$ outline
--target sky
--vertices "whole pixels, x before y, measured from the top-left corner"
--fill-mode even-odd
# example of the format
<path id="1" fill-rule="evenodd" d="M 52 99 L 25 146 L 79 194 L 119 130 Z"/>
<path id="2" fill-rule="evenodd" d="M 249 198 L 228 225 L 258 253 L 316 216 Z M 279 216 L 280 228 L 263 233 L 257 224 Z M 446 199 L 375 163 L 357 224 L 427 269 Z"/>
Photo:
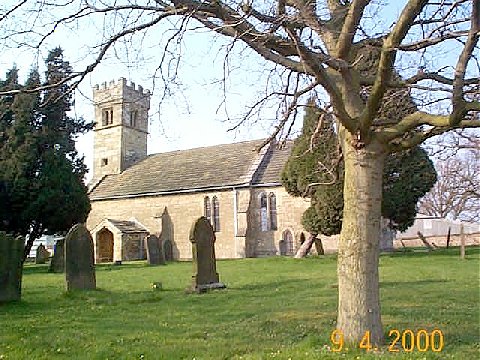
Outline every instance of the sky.
<path id="1" fill-rule="evenodd" d="M 71 115 L 94 121 L 94 108 L 92 98 L 92 86 L 123 77 L 152 92 L 149 120 L 148 153 L 152 153 L 219 144 L 245 140 L 265 138 L 270 135 L 277 117 L 276 108 L 266 104 L 259 117 L 254 117 L 237 129 L 229 131 L 239 121 L 249 105 L 265 92 L 264 62 L 257 55 L 241 46 L 234 46 L 233 50 L 229 48 L 230 42 L 201 30 L 192 30 L 184 35 L 179 43 L 174 44 L 176 52 L 180 54 L 177 73 L 174 77 L 173 72 L 177 65 L 174 61 L 164 68 L 164 76 L 170 76 L 169 88 L 166 92 L 158 71 L 159 62 L 166 42 L 172 33 L 170 24 L 153 29 L 144 37 L 138 37 L 130 42 L 119 42 L 94 71 L 85 78 L 76 91 Z M 91 37 L 99 29 L 93 26 L 86 31 L 73 30 L 68 32 L 55 34 L 48 39 L 40 51 L 26 48 L 5 50 L 0 56 L 1 77 L 14 63 L 20 71 L 20 78 L 25 79 L 32 66 L 39 66 L 41 73 L 45 57 L 50 49 L 60 45 L 64 51 L 64 58 L 69 61 L 75 70 L 82 69 L 92 61 L 93 57 L 87 46 L 91 43 Z M 91 170 L 93 163 L 93 131 L 78 137 L 76 143 L 79 153 L 85 156 L 85 163 Z M 226 49 L 231 52 L 228 61 L 224 62 Z M 86 178 L 87 183 L 93 174 L 89 173 Z"/>
<path id="2" fill-rule="evenodd" d="M 72 116 L 78 116 L 93 121 L 92 86 L 123 77 L 153 92 L 149 117 L 148 153 L 152 153 L 252 139 L 265 138 L 271 134 L 276 121 L 281 115 L 276 104 L 267 102 L 258 114 L 234 131 L 227 131 L 240 120 L 245 111 L 270 89 L 282 83 L 285 77 L 278 73 L 270 73 L 271 67 L 251 50 L 247 49 L 238 42 L 232 48 L 230 39 L 214 36 L 205 30 L 195 28 L 194 23 L 181 39 L 169 41 L 173 34 L 174 20 L 170 20 L 153 28 L 149 31 L 118 42 L 96 69 L 81 83 L 75 94 L 75 104 L 72 110 Z M 0 66 L 4 70 L 2 75 L 15 63 L 25 77 L 33 63 L 41 67 L 48 51 L 55 46 L 61 46 L 64 50 L 64 56 L 76 70 L 85 68 L 93 59 L 95 51 L 90 46 L 109 35 L 109 30 L 118 27 L 119 16 L 115 21 L 101 15 L 95 18 L 85 19 L 81 26 L 73 25 L 69 28 L 60 28 L 47 38 L 40 51 L 24 47 L 20 49 L 12 43 L 10 50 L 1 45 Z M 380 14 L 375 11 L 386 4 L 374 2 L 371 9 L 372 16 L 366 20 L 366 25 L 373 31 L 387 29 L 401 9 L 404 1 L 387 3 L 387 11 Z M 93 132 L 78 137 L 77 146 L 80 153 L 84 155 L 87 166 L 91 169 L 93 161 Z M 167 55 L 161 72 L 167 79 L 168 91 L 164 91 L 158 68 L 168 41 L 173 58 Z M 47 23 L 60 16 L 66 16 L 60 6 L 57 13 L 42 14 L 41 22 Z M 39 21 L 37 13 L 33 12 L 21 21 L 26 23 Z M 434 57 L 426 60 L 435 63 L 449 54 L 436 52 Z M 415 72 L 418 63 L 406 58 L 403 64 L 414 67 Z M 17 3 L 13 0 L 4 0 L 1 6 L 8 7 L 8 3 Z M 297 121 L 294 133 L 299 130 L 302 121 Z M 230 54 L 225 62 L 225 52 Z"/>

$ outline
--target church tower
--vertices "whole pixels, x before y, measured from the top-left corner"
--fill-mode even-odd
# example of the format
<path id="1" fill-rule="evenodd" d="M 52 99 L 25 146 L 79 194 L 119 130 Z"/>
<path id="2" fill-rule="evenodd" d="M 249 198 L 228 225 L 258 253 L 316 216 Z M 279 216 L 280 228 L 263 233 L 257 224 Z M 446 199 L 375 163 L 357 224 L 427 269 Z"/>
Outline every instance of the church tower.
<path id="1" fill-rule="evenodd" d="M 150 90 L 144 90 L 141 86 L 135 87 L 134 83 L 127 84 L 126 79 L 120 78 L 117 82 L 113 81 L 94 86 L 93 91 L 93 96 L 95 112 L 94 147 L 93 182 L 97 181 L 105 175 L 118 174 L 137 162 L 146 158 L 147 152 L 148 118 L 148 112 L 150 105 Z"/>

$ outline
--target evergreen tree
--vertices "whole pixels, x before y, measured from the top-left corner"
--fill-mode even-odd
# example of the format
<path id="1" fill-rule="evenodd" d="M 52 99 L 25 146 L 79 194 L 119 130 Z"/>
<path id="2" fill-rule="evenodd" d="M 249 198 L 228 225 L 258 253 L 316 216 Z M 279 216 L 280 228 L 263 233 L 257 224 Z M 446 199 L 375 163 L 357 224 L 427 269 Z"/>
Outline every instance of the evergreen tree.
<path id="1" fill-rule="evenodd" d="M 89 201 L 83 179 L 87 169 L 75 148 L 75 136 L 91 129 L 93 125 L 82 120 L 68 116 L 72 102 L 72 96 L 68 88 L 68 83 L 62 83 L 71 74 L 71 68 L 68 62 L 63 59 L 63 52 L 59 47 L 50 52 L 46 60 L 45 82 L 41 84 L 39 73 L 33 69 L 25 85 L 19 86 L 15 68 L 7 73 L 6 80 L 0 83 L 1 90 L 7 90 L 14 87 L 27 89 L 45 85 L 45 91 L 31 93 L 21 92 L 15 95 L 3 97 L 0 103 L 0 135 L 2 139 L 0 150 L 0 199 L 4 205 L 0 211 L 0 230 L 29 237 L 25 250 L 26 258 L 35 239 L 46 233 L 63 233 L 76 223 L 85 221 L 90 209 Z"/>
<path id="2" fill-rule="evenodd" d="M 304 228 L 314 236 L 318 234 L 331 235 L 339 233 L 341 226 L 343 195 L 343 169 L 341 161 L 341 153 L 335 135 L 333 120 L 330 116 L 324 116 L 312 98 L 308 103 L 305 113 L 302 134 L 295 140 L 291 155 L 284 169 L 282 176 L 282 182 L 288 192 L 295 196 L 311 197 L 311 207 L 303 214 L 302 221 Z"/>
<path id="3" fill-rule="evenodd" d="M 332 120 L 328 121 L 325 115 L 322 120 L 323 131 L 319 132 L 315 130 L 322 112 L 316 108 L 315 102 L 311 100 L 305 112 L 302 134 L 295 140 L 291 155 L 282 173 L 282 182 L 288 192 L 293 196 L 311 197 L 311 207 L 306 210 L 302 218 L 302 223 L 306 230 L 314 235 L 321 234 L 329 236 L 340 233 L 343 213 L 343 167 L 337 139 Z M 387 157 L 384 168 L 383 185 L 382 216 L 390 221 L 390 228 L 403 231 L 413 224 L 417 209 L 416 205 L 419 199 L 429 191 L 436 181 L 436 172 L 433 165 L 426 152 L 418 146 L 409 150 L 391 154 Z"/>

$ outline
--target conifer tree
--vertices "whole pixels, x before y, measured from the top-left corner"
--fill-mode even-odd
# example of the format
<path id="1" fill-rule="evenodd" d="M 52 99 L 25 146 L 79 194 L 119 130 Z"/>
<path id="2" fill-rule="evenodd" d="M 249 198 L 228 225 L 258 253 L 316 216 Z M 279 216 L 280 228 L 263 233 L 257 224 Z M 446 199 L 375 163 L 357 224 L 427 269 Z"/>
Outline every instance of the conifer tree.
<path id="1" fill-rule="evenodd" d="M 341 164 L 341 153 L 335 135 L 333 119 L 320 111 L 312 98 L 306 108 L 303 125 L 302 134 L 295 140 L 291 155 L 284 169 L 282 176 L 282 181 L 287 191 L 294 196 L 311 197 L 311 207 L 303 214 L 302 223 L 306 230 L 314 236 L 321 234 L 329 236 L 339 233 L 341 226 L 343 195 L 343 170 Z"/>
<path id="2" fill-rule="evenodd" d="M 34 88 L 44 84 L 44 92 L 23 92 L 1 99 L 0 108 L 0 135 L 2 139 L 0 150 L 0 199 L 4 205 L 0 211 L 0 230 L 29 237 L 24 251 L 26 258 L 35 239 L 46 233 L 61 233 L 66 231 L 77 222 L 84 222 L 90 209 L 89 201 L 83 179 L 87 169 L 75 148 L 75 136 L 92 128 L 92 124 L 87 123 L 82 119 L 73 118 L 68 115 L 72 102 L 72 96 L 69 91 L 67 82 L 62 83 L 71 73 L 71 68 L 68 62 L 63 59 L 63 52 L 59 47 L 50 52 L 46 60 L 45 82 L 42 84 L 38 71 L 32 70 L 25 85 L 19 86 L 15 68 L 7 73 L 6 79 L 0 85 L 3 90 L 15 87 L 25 89 Z"/>
<path id="3" fill-rule="evenodd" d="M 334 128 L 333 121 L 316 106 L 314 101 L 310 100 L 305 112 L 302 134 L 295 140 L 291 155 L 282 173 L 282 182 L 288 192 L 295 196 L 310 197 L 312 206 L 306 210 L 302 218 L 302 223 L 306 230 L 313 235 L 322 234 L 328 236 L 340 233 L 342 224 L 343 200 L 343 171 L 342 158 Z M 386 159 L 383 177 L 382 216 L 388 220 L 392 229 L 403 231 L 413 224 L 416 214 L 418 200 L 428 192 L 437 180 L 435 169 L 425 150 L 418 146 L 402 152 L 390 154 Z M 318 129 L 316 124 L 320 124 L 324 129 Z"/>

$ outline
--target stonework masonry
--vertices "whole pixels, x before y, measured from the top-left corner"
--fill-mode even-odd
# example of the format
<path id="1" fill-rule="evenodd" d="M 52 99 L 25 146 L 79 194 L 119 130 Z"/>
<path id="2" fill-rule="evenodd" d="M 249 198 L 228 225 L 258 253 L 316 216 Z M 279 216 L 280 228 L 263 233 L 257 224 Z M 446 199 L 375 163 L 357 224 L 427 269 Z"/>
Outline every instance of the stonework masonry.
<path id="1" fill-rule="evenodd" d="M 304 231 L 300 224 L 301 215 L 308 206 L 308 202 L 302 199 L 290 197 L 282 187 L 272 188 L 238 189 L 210 192 L 140 197 L 122 199 L 100 200 L 92 202 L 92 210 L 87 221 L 87 228 L 94 229 L 104 218 L 119 219 L 127 219 L 134 218 L 144 226 L 149 232 L 162 238 L 162 225 L 161 216 L 167 208 L 173 230 L 170 233 L 174 259 L 191 259 L 191 245 L 189 241 L 189 231 L 191 226 L 198 217 L 204 215 L 204 200 L 207 195 L 211 199 L 214 195 L 218 198 L 220 206 L 220 231 L 216 232 L 216 254 L 218 258 L 238 258 L 275 255 L 279 254 L 279 243 L 285 230 L 291 230 L 296 241 L 295 246 L 299 246 L 300 236 Z M 259 196 L 263 190 L 275 194 L 277 198 L 277 218 L 278 223 L 277 230 L 261 231 L 259 215 Z M 235 204 L 240 205 L 240 201 L 234 201 L 235 196 L 244 197 L 248 205 L 247 214 L 242 214 L 241 205 L 235 211 Z M 125 254 L 123 259 L 132 257 Z M 242 225 L 248 229 L 242 229 Z"/>
<path id="2" fill-rule="evenodd" d="M 150 104 L 150 92 L 121 78 L 117 81 L 95 86 L 93 90 L 96 123 L 94 137 L 94 174 L 90 189 L 92 210 L 86 222 L 94 241 L 96 262 L 145 259 L 145 240 L 149 233 L 158 236 L 163 244 L 168 244 L 174 259 L 191 259 L 192 253 L 189 232 L 192 225 L 200 216 L 206 216 L 206 202 L 210 207 L 212 225 L 214 220 L 213 211 L 218 210 L 219 227 L 216 231 L 215 253 L 218 258 L 238 258 L 275 255 L 280 254 L 280 243 L 288 242 L 288 248 L 293 252 L 308 235 L 301 226 L 301 216 L 309 205 L 309 201 L 288 195 L 280 183 L 280 173 L 289 154 L 287 150 L 276 149 L 273 145 L 266 146 L 258 153 L 253 150 L 262 140 L 168 153 L 163 156 L 147 157 L 148 111 Z M 262 206 L 262 197 L 275 200 L 267 208 Z M 160 191 L 147 188 L 150 184 Z M 214 198 L 218 208 L 214 209 Z"/>
<path id="3" fill-rule="evenodd" d="M 105 175 L 120 173 L 130 166 L 146 157 L 147 153 L 148 113 L 150 105 L 150 92 L 140 86 L 136 87 L 134 83 L 128 84 L 125 78 L 120 78 L 119 80 L 94 86 L 93 91 L 96 124 L 94 131 L 94 158 L 93 175 L 94 179 L 98 179 Z"/>

